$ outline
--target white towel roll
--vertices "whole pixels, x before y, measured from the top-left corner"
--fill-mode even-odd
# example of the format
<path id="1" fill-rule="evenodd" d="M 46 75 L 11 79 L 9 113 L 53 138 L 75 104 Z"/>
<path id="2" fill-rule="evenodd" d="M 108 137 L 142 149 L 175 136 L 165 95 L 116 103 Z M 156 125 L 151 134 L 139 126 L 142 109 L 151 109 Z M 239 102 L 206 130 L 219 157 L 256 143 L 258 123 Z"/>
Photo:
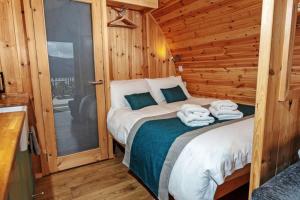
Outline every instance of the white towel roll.
<path id="1" fill-rule="evenodd" d="M 199 105 L 189 104 L 185 104 L 181 107 L 181 111 L 187 116 L 191 114 L 197 115 L 201 117 L 206 117 L 210 115 L 210 114 L 209 110 Z"/>
<path id="2" fill-rule="evenodd" d="M 211 103 L 211 106 L 215 108 L 217 110 L 236 110 L 238 109 L 238 105 L 230 100 L 217 100 L 219 101 L 215 101 Z"/>
<path id="3" fill-rule="evenodd" d="M 177 114 L 178 118 L 187 126 L 194 127 L 199 127 L 209 125 L 209 124 L 214 122 L 215 120 L 214 118 L 209 116 L 201 117 L 193 114 L 185 115 L 185 113 L 181 111 L 177 112 Z"/>
<path id="4" fill-rule="evenodd" d="M 209 109 L 209 110 L 213 116 L 219 119 L 219 120 L 223 120 L 238 119 L 243 118 L 243 113 L 238 110 L 219 110 L 214 107 L 211 106 Z"/>

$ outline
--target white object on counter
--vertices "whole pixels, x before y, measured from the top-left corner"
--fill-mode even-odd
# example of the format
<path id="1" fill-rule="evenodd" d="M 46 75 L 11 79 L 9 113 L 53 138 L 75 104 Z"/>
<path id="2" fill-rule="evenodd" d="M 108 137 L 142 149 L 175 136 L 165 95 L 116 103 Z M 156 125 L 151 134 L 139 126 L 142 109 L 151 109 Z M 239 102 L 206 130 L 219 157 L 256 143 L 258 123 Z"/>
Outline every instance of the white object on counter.
<path id="1" fill-rule="evenodd" d="M 22 111 L 26 113 L 25 116 L 24 122 L 21 135 L 20 137 L 20 141 L 19 143 L 20 147 L 20 151 L 27 151 L 28 147 L 28 131 L 29 133 L 28 123 L 27 110 L 27 106 L 15 106 L 13 107 L 4 107 L 0 108 L 0 113 L 18 112 L 22 112 Z"/>

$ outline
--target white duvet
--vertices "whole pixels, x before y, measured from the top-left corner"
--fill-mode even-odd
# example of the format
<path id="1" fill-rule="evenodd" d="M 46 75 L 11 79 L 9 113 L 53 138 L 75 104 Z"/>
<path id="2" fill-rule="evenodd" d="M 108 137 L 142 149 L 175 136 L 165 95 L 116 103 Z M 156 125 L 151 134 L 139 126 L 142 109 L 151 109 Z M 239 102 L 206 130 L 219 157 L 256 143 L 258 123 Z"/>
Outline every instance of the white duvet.
<path id="1" fill-rule="evenodd" d="M 252 140 L 254 125 L 254 120 L 251 118 L 246 120 L 211 130 L 195 138 L 184 148 L 175 164 L 171 174 L 169 185 L 169 193 L 177 200 L 200 200 L 213 199 L 217 186 L 222 184 L 227 176 L 251 162 L 252 150 Z M 196 102 L 205 105 L 216 99 L 200 98 L 191 98 L 186 101 L 147 107 L 140 110 L 134 111 L 127 108 L 123 108 L 110 111 L 108 117 L 108 128 L 118 142 L 126 145 L 126 140 L 129 133 L 134 124 L 139 120 L 145 117 L 154 116 L 178 111 L 183 104 Z"/>

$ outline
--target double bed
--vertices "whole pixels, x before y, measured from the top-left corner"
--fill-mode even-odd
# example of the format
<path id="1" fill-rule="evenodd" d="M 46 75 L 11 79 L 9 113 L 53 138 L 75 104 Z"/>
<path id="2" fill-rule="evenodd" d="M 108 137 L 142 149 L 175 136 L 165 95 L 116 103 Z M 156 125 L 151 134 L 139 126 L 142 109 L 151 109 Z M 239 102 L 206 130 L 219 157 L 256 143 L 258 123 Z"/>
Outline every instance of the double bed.
<path id="1" fill-rule="evenodd" d="M 248 182 L 252 152 L 252 140 L 254 125 L 253 115 L 255 110 L 250 106 L 239 105 L 241 109 L 244 109 L 245 115 L 242 119 L 226 121 L 221 121 L 211 126 L 194 128 L 187 127 L 181 123 L 176 116 L 176 112 L 180 110 L 181 106 L 185 104 L 194 104 L 206 106 L 217 99 L 209 98 L 196 98 L 191 96 L 187 93 L 187 100 L 171 103 L 167 103 L 156 97 L 155 88 L 149 86 L 147 81 L 140 79 L 141 80 L 119 81 L 115 81 L 111 83 L 112 107 L 108 115 L 108 128 L 114 139 L 123 146 L 125 147 L 125 155 L 123 163 L 136 175 L 157 198 L 162 200 L 172 198 L 181 200 L 198 199 L 217 199 Z M 158 105 L 152 105 L 136 110 L 132 110 L 124 98 L 125 95 L 144 92 L 149 90 L 158 102 Z M 174 82 L 170 83 L 170 81 L 162 79 L 156 82 L 164 88 L 179 85 L 185 89 L 180 77 Z"/>

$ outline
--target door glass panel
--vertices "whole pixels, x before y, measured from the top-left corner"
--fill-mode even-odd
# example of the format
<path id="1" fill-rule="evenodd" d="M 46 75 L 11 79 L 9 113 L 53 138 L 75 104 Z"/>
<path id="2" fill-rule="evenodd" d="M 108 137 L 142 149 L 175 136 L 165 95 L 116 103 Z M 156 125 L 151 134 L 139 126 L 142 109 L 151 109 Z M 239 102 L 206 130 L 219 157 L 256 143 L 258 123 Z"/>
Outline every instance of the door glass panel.
<path id="1" fill-rule="evenodd" d="M 92 30 L 91 9 L 91 5 L 70 0 L 44 0 L 45 17 L 50 70 L 53 106 L 54 112 L 56 137 L 58 156 L 63 156 L 88 150 L 94 149 L 99 147 L 97 118 L 96 94 L 95 85 L 88 84 L 95 79 Z"/>

